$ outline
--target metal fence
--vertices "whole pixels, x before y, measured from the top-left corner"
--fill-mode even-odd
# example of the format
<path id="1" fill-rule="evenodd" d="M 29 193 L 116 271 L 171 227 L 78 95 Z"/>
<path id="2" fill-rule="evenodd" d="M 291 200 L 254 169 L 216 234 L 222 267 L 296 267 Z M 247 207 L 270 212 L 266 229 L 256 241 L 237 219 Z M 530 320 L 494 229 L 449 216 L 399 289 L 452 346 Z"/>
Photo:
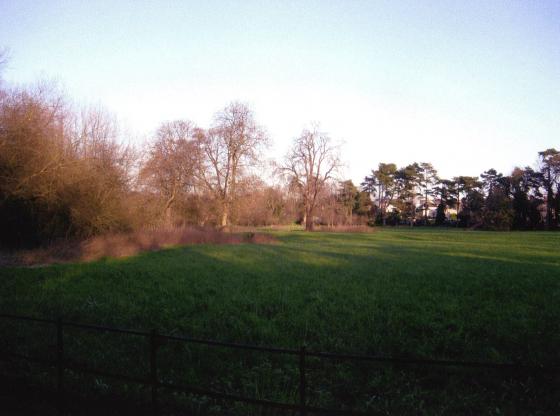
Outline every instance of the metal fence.
<path id="1" fill-rule="evenodd" d="M 560 374 L 560 368 L 524 365 L 520 363 L 500 363 L 465 361 L 413 359 L 366 355 L 344 354 L 310 351 L 304 346 L 298 349 L 267 347 L 194 338 L 181 336 L 160 334 L 155 330 L 148 332 L 64 321 L 7 314 L 0 314 L 0 319 L 41 323 L 56 326 L 56 357 L 52 360 L 11 351 L 0 351 L 2 359 L 17 359 L 42 364 L 56 368 L 58 408 L 62 415 L 65 409 L 65 371 L 70 370 L 79 373 L 114 379 L 130 383 L 136 383 L 150 388 L 151 411 L 156 415 L 160 413 L 158 393 L 161 389 L 165 389 L 227 401 L 243 403 L 287 411 L 301 415 L 315 414 L 358 415 L 367 414 L 356 411 L 327 409 L 309 405 L 307 397 L 308 387 L 306 373 L 307 366 L 306 361 L 311 357 L 340 361 L 371 362 L 393 365 L 466 368 L 471 369 L 487 369 L 510 375 L 519 380 L 522 374 Z M 297 387 L 298 399 L 296 403 L 288 403 L 249 397 L 190 386 L 161 381 L 158 375 L 158 349 L 166 340 L 199 344 L 207 346 L 290 355 L 298 358 L 298 367 L 299 383 Z M 97 331 L 139 336 L 145 338 L 149 349 L 149 373 L 143 378 L 105 371 L 72 360 L 65 355 L 65 333 L 63 329 L 72 327 L 90 331 Z M 519 402 L 513 403 L 516 415 L 520 412 Z M 522 393 L 519 390 L 515 396 L 518 401 Z"/>

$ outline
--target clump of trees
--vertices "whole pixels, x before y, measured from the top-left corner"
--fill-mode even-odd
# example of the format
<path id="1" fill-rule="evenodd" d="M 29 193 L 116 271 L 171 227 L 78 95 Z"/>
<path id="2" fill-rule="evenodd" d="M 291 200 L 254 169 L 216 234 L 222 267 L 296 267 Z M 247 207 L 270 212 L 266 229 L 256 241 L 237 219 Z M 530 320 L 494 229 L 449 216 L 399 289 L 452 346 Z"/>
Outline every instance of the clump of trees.
<path id="1" fill-rule="evenodd" d="M 27 88 L 10 88 L 0 79 L 0 244 L 11 247 L 39 245 L 60 238 L 86 238 L 103 233 L 143 228 L 164 228 L 190 225 L 226 228 L 233 224 L 250 226 L 301 223 L 310 231 L 317 223 L 330 226 L 365 224 L 449 225 L 497 230 L 516 229 L 556 229 L 560 227 L 560 152 L 552 148 L 540 152 L 538 167 L 515 168 L 509 176 L 490 169 L 478 177 L 462 176 L 444 179 L 430 163 L 414 163 L 401 167 L 393 163 L 380 163 L 358 188 L 349 180 L 342 180 L 340 147 L 316 125 L 304 130 L 294 140 L 283 160 L 275 165 L 275 183 L 263 181 L 263 152 L 269 143 L 268 135 L 248 105 L 232 102 L 216 113 L 210 126 L 205 129 L 186 119 L 163 122 L 143 149 L 126 145 L 113 116 L 100 109 L 90 108 L 77 110 L 52 86 L 41 84 Z M 5 58 L 0 52 L 0 67 Z"/>
<path id="2" fill-rule="evenodd" d="M 265 129 L 256 122 L 253 111 L 245 104 L 233 102 L 217 112 L 211 125 L 205 129 L 188 120 L 178 120 L 162 123 L 144 148 L 137 149 L 125 144 L 114 118 L 101 109 L 74 109 L 54 87 L 45 84 L 24 88 L 9 88 L 1 83 L 0 93 L 0 244 L 9 247 L 35 246 L 62 238 L 86 238 L 103 233 L 143 228 L 177 227 L 189 225 L 227 227 L 231 224 L 252 225 L 267 225 L 288 223 L 308 214 L 311 218 L 320 203 L 322 209 L 329 196 L 327 189 L 334 177 L 329 173 L 321 177 L 309 176 L 308 193 L 303 194 L 295 182 L 268 184 L 262 179 L 262 153 L 269 141 Z M 321 157 L 325 159 L 317 165 L 317 174 L 322 175 L 328 160 L 338 165 L 337 156 L 328 148 L 321 147 Z M 323 137 L 313 136 L 308 144 Z"/>
<path id="3" fill-rule="evenodd" d="M 243 199 L 252 197 L 254 193 L 265 194 L 273 194 L 273 188 L 267 188 L 257 180 L 254 170 L 260 163 L 262 152 L 269 140 L 265 131 L 255 120 L 253 112 L 244 104 L 234 101 L 215 114 L 214 121 L 210 128 L 204 129 L 187 120 L 179 120 L 163 123 L 157 131 L 155 137 L 148 145 L 148 151 L 141 163 L 139 179 L 139 188 L 146 198 L 145 207 L 152 205 L 152 210 L 160 214 L 152 217 L 155 221 L 154 225 L 176 226 L 188 224 L 228 226 L 243 219 L 249 223 L 243 210 L 256 207 L 243 203 Z M 268 216 L 263 212 L 261 219 Z M 278 208 L 270 206 L 272 211 Z M 272 217 L 278 213 L 271 213 Z"/>
<path id="4" fill-rule="evenodd" d="M 516 167 L 508 176 L 491 169 L 484 172 L 478 177 L 459 176 L 448 179 L 440 178 L 435 168 L 430 163 L 414 163 L 401 168 L 392 163 L 380 163 L 377 169 L 372 170 L 371 175 L 365 177 L 362 187 L 371 195 L 374 202 L 373 209 L 377 224 L 403 224 L 416 225 L 420 224 L 449 225 L 479 228 L 491 230 L 505 230 L 558 229 L 560 225 L 560 152 L 554 149 L 548 149 L 539 153 L 539 165 L 537 169 Z"/>

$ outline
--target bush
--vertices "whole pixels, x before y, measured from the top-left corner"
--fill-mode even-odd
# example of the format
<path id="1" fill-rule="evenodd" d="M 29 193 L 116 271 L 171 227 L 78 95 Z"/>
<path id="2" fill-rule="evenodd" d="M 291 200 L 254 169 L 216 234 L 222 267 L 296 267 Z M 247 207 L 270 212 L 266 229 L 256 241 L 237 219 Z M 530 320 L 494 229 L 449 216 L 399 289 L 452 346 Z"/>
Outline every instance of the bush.
<path id="1" fill-rule="evenodd" d="M 109 233 L 84 240 L 59 240 L 44 247 L 17 251 L 6 257 L 0 258 L 0 264 L 17 265 L 31 265 L 57 263 L 73 261 L 93 261 L 108 257 L 118 258 L 132 256 L 143 252 L 160 250 L 167 247 L 183 245 L 200 244 L 239 244 L 243 243 L 260 244 L 268 244 L 275 243 L 276 239 L 270 235 L 253 232 L 238 232 L 232 233 L 219 231 L 213 228 L 193 227 L 180 227 L 176 228 L 143 229 L 125 233 Z"/>
<path id="2" fill-rule="evenodd" d="M 114 122 L 105 114 L 99 111 L 87 111 L 79 116 L 68 110 L 61 97 L 44 86 L 33 90 L 15 90 L 5 94 L 0 103 L 0 226 L 0 244 L 10 247 L 30 247 L 49 242 L 59 238 L 78 237 L 88 237 L 107 231 L 127 230 L 130 224 L 124 200 L 128 194 L 129 168 L 133 156 L 130 150 L 117 143 Z"/>

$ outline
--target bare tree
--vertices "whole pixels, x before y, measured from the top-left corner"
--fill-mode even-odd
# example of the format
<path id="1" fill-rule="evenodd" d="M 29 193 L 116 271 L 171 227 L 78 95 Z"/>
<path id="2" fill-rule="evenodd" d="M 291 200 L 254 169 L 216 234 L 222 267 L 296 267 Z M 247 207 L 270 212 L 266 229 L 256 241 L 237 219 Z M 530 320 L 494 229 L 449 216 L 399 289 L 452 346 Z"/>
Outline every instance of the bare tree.
<path id="1" fill-rule="evenodd" d="M 198 143 L 199 130 L 189 121 L 178 120 L 171 122 L 163 123 L 156 132 L 155 140 L 150 144 L 147 159 L 143 165 L 140 174 L 141 180 L 163 198 L 163 215 L 166 226 L 172 225 L 172 208 L 180 195 L 184 194 L 195 186 L 195 174 L 200 158 Z"/>
<path id="2" fill-rule="evenodd" d="M 246 105 L 238 102 L 233 102 L 215 115 L 213 125 L 200 140 L 200 148 L 204 156 L 203 161 L 198 172 L 198 177 L 201 182 L 214 196 L 220 206 L 221 214 L 220 223 L 223 228 L 229 224 L 231 210 L 237 196 L 237 185 L 240 179 L 249 169 L 257 164 L 262 149 L 269 141 L 263 128 L 256 123 L 253 113 Z"/>
<path id="3" fill-rule="evenodd" d="M 1 48 L 0 49 L 0 88 L 2 85 L 2 72 L 4 68 L 7 64 L 9 60 L 9 51 L 7 48 L 3 47 Z M 2 92 L 0 90 L 0 99 L 1 97 Z"/>
<path id="4" fill-rule="evenodd" d="M 72 138 L 73 155 L 74 159 L 64 192 L 68 198 L 74 198 L 72 205 L 72 219 L 73 227 L 79 229 L 81 234 L 87 236 L 96 234 L 109 230 L 128 228 L 129 224 L 127 198 L 131 185 L 131 171 L 136 159 L 136 153 L 132 146 L 126 144 L 121 141 L 118 125 L 115 117 L 102 108 L 89 108 L 81 111 L 76 121 L 76 126 Z"/>
<path id="5" fill-rule="evenodd" d="M 68 148 L 65 135 L 67 110 L 61 96 L 51 87 L 42 85 L 32 90 L 23 90 L 15 89 L 4 97 L 0 110 L 0 185 L 4 199 L 9 196 L 27 198 L 31 194 L 45 198 L 52 195 L 57 183 L 52 178 L 58 176 L 67 162 L 67 152 Z"/>
<path id="6" fill-rule="evenodd" d="M 8 61 L 9 59 L 9 51 L 7 47 L 1 47 L 0 50 L 0 67 L 4 66 Z"/>
<path id="7" fill-rule="evenodd" d="M 7 48 L 0 48 L 0 102 L 4 99 L 6 95 L 6 91 L 4 90 L 2 74 L 5 67 L 6 66 L 9 59 L 8 55 L 8 51 Z"/>
<path id="8" fill-rule="evenodd" d="M 333 145 L 329 136 L 319 131 L 317 125 L 311 130 L 304 129 L 299 137 L 295 139 L 292 147 L 286 156 L 283 164 L 280 169 L 289 179 L 291 183 L 295 183 L 301 194 L 303 200 L 305 229 L 309 231 L 313 229 L 313 216 L 316 206 L 318 196 L 329 180 L 333 179 L 341 165 L 338 147 Z"/>

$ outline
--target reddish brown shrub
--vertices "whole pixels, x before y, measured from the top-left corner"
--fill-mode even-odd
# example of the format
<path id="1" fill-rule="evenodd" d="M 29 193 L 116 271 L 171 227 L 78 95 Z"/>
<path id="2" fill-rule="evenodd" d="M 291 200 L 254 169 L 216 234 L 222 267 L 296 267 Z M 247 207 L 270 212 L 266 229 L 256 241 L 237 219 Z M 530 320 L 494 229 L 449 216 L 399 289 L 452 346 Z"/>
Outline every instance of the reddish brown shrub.
<path id="1" fill-rule="evenodd" d="M 243 243 L 260 244 L 270 244 L 276 242 L 273 236 L 251 232 L 242 232 L 231 233 L 209 228 L 184 227 L 180 228 L 141 230 L 129 233 L 109 234 L 98 236 L 82 241 L 71 242 L 67 241 L 55 243 L 45 248 L 21 251 L 9 254 L 0 255 L 0 265 L 22 265 L 27 266 L 65 262 L 93 261 L 106 257 L 126 257 L 149 251 L 154 251 L 173 246 L 197 244 L 239 244 Z"/>

